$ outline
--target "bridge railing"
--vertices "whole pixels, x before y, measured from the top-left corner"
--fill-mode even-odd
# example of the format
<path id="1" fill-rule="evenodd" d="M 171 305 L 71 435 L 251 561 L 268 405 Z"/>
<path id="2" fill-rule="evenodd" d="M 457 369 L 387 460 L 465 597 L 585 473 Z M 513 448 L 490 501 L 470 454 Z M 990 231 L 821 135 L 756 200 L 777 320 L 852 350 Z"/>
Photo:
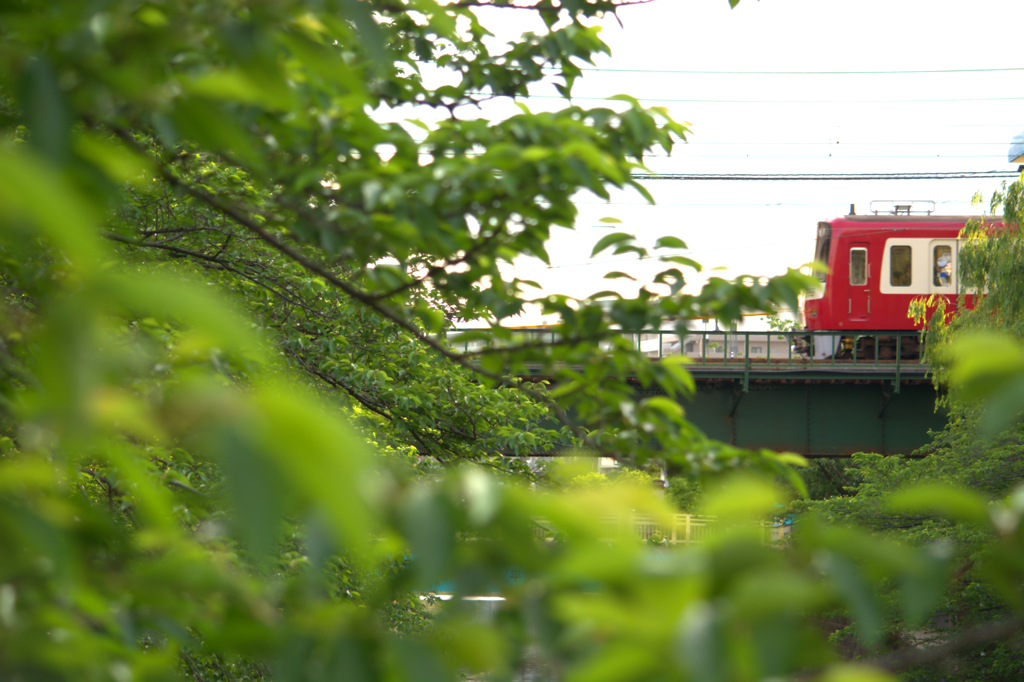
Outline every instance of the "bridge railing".
<path id="1" fill-rule="evenodd" d="M 654 359 L 684 355 L 696 366 L 709 369 L 720 367 L 743 371 L 744 386 L 748 384 L 750 371 L 819 368 L 851 368 L 874 369 L 894 375 L 898 385 L 901 372 L 905 367 L 922 368 L 922 337 L 919 331 L 858 332 L 812 331 L 691 331 L 680 335 L 674 330 L 642 330 L 617 332 L 634 348 Z M 562 338 L 555 328 L 526 328 L 511 330 L 514 339 L 504 342 L 510 346 L 534 343 L 556 343 Z M 480 329 L 455 329 L 448 332 L 448 341 L 455 348 L 470 351 L 482 348 L 486 342 Z M 600 342 L 606 348 L 612 346 L 612 340 Z"/>

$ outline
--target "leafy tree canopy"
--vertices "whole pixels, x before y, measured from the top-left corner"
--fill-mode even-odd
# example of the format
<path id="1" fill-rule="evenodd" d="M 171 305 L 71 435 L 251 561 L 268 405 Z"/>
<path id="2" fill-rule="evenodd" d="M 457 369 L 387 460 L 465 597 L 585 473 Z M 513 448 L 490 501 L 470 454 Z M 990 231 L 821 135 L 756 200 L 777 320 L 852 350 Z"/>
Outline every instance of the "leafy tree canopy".
<path id="1" fill-rule="evenodd" d="M 835 524 L 856 524 L 910 545 L 923 546 L 938 540 L 949 542 L 959 567 L 947 586 L 937 628 L 924 634 L 905 627 L 894 630 L 901 637 L 949 638 L 959 632 L 996 627 L 1014 619 L 1018 601 L 990 579 L 993 565 L 1003 560 L 993 543 L 1000 531 L 986 523 L 980 523 L 982 506 L 990 503 L 989 515 L 997 514 L 1001 502 L 1017 505 L 1024 476 L 1022 430 L 1018 418 L 1021 407 L 1022 327 L 1021 232 L 1020 182 L 1015 182 L 993 196 L 990 212 L 1003 217 L 974 221 L 965 228 L 958 256 L 961 294 L 956 308 L 947 307 L 938 297 L 916 302 L 912 309 L 920 321 L 928 321 L 926 347 L 942 407 L 950 409 L 949 423 L 915 459 L 856 454 L 848 467 L 830 466 L 831 493 L 816 501 L 796 505 L 801 511 L 812 510 Z M 1017 644 L 994 644 L 986 639 L 960 653 L 954 666 L 964 679 L 1011 680 L 1021 677 Z M 921 483 L 943 502 L 910 513 L 890 503 L 892 494 Z M 933 667 L 918 670 L 912 679 L 930 680 L 943 673 Z M 935 513 L 956 508 L 954 515 Z"/>
<path id="2" fill-rule="evenodd" d="M 756 680 L 799 673 L 833 679 L 882 679 L 911 659 L 877 659 L 873 668 L 843 666 L 811 616 L 846 608 L 865 648 L 880 644 L 889 614 L 877 588 L 899 584 L 894 604 L 906 624 L 923 624 L 939 602 L 950 556 L 931 545 L 915 548 L 808 521 L 789 553 L 761 543 L 757 525 L 783 500 L 775 476 L 801 490 L 795 456 L 741 450 L 709 441 L 688 423 L 675 398 L 693 389 L 682 362 L 651 362 L 617 334 L 713 314 L 727 323 L 746 311 L 791 307 L 810 280 L 799 273 L 735 283 L 713 278 L 700 292 L 685 289 L 684 271 L 698 267 L 672 234 L 657 244 L 664 270 L 633 299 L 598 291 L 586 301 L 548 294 L 535 303 L 560 317 L 556 338 L 525 341 L 499 326 L 530 302 L 531 283 L 508 276 L 504 266 L 523 254 L 543 258 L 551 227 L 574 225 L 573 194 L 619 187 L 646 193 L 630 174 L 653 148 L 670 151 L 688 132 L 665 112 L 620 96 L 606 106 L 476 120 L 473 106 L 489 98 L 526 96 L 530 85 L 551 77 L 568 97 L 584 63 L 607 50 L 591 22 L 619 4 L 603 0 L 519 3 L 331 0 L 138 2 L 8 1 L 0 4 L 0 237 L 2 420 L 0 482 L 0 673 L 20 680 L 450 679 L 469 672 L 506 679 L 532 658 L 566 679 Z M 669 509 L 642 487 L 585 487 L 559 495 L 537 495 L 519 476 L 512 455 L 554 451 L 570 445 L 636 462 L 662 457 L 687 474 L 708 476 L 706 509 L 737 529 L 700 547 L 677 552 L 643 545 L 613 520 L 640 513 L 667 520 Z M 1006 559 L 991 572 L 1008 601 L 1019 598 L 1020 509 L 1011 502 L 992 513 L 981 503 L 944 508 L 1000 538 Z M 481 5 L 537 14 L 546 29 L 495 48 L 473 10 Z M 431 611 L 419 597 L 444 581 L 460 596 L 501 590 L 507 598 L 499 619 L 481 624 L 460 601 Z M 604 238 L 595 250 L 651 255 L 621 234 Z M 387 122 L 425 108 L 446 111 L 444 123 Z M 489 329 L 448 342 L 454 320 L 476 320 Z M 517 379 L 533 370 L 556 380 L 551 388 Z M 637 400 L 636 386 L 661 388 L 667 396 Z M 924 493 L 902 504 L 925 508 L 937 499 Z M 560 540 L 540 541 L 539 518 Z M 429 469 L 430 476 L 409 476 L 407 464 Z"/>

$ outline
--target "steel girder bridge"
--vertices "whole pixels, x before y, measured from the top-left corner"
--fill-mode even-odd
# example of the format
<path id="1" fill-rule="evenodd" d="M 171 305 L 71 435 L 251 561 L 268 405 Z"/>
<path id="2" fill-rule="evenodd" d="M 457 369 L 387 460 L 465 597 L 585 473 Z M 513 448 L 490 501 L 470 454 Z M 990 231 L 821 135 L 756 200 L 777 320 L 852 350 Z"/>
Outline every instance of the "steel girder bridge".
<path id="1" fill-rule="evenodd" d="M 698 332 L 682 338 L 673 333 L 659 331 L 631 335 L 636 346 L 653 357 L 680 354 L 690 358 L 689 370 L 696 380 L 697 392 L 684 404 L 688 418 L 711 438 L 742 447 L 792 451 L 811 457 L 845 457 L 857 452 L 910 455 L 930 442 L 929 432 L 943 429 L 948 414 L 936 408 L 936 391 L 928 374 L 929 366 L 921 362 L 918 332 L 898 332 L 842 335 L 818 332 Z M 806 349 L 806 355 L 794 352 L 799 345 Z"/>
<path id="2" fill-rule="evenodd" d="M 930 442 L 929 432 L 943 429 L 948 413 L 936 407 L 936 391 L 928 374 L 929 366 L 920 362 L 919 332 L 884 332 L 840 334 L 833 332 L 754 332 L 702 331 L 680 337 L 673 331 L 656 330 L 625 334 L 638 349 L 657 361 L 676 354 L 686 356 L 698 389 L 691 399 L 682 401 L 688 418 L 711 438 L 743 447 L 795 452 L 810 457 L 845 457 L 857 452 L 910 455 Z M 527 329 L 520 332 L 534 340 L 557 340 L 552 329 Z M 637 387 L 640 396 L 660 393 Z"/>
<path id="3" fill-rule="evenodd" d="M 809 457 L 845 457 L 857 452 L 910 455 L 930 442 L 929 432 L 943 429 L 948 413 L 936 409 L 936 393 L 927 364 L 920 362 L 919 332 L 899 332 L 840 335 L 820 332 L 702 332 L 683 337 L 651 332 L 647 334 L 648 354 L 661 358 L 676 351 L 691 358 L 689 369 L 698 387 L 692 399 L 684 402 L 688 418 L 710 437 L 742 447 L 793 451 Z M 644 351 L 645 334 L 637 334 L 633 340 Z M 805 356 L 794 351 L 801 345 L 808 351 Z"/>

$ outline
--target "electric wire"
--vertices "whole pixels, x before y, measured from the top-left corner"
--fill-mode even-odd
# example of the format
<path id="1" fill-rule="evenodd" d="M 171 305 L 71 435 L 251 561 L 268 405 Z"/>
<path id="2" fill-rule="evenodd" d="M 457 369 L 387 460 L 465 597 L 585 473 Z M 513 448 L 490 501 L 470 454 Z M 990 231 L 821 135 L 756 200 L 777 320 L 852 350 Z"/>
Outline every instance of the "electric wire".
<path id="1" fill-rule="evenodd" d="M 767 99 L 735 99 L 634 97 L 639 102 L 748 104 L 925 104 L 948 103 L 1006 102 L 1024 100 L 1024 96 L 1018 97 L 987 97 L 953 98 L 895 99 L 837 99 L 815 100 Z M 525 100 L 536 99 L 556 99 L 568 101 L 580 100 L 589 101 L 610 101 L 612 96 L 579 96 L 565 97 L 561 95 L 528 94 L 520 98 Z"/>
<path id="2" fill-rule="evenodd" d="M 1024 71 L 1024 67 L 1006 67 L 950 69 L 910 70 L 861 71 L 753 71 L 731 70 L 686 70 L 652 69 L 611 68 L 595 67 L 581 67 L 580 71 L 589 72 L 652 73 L 659 74 L 714 75 L 756 75 L 760 76 L 775 75 L 875 75 L 904 75 L 970 73 L 1001 72 Z M 560 72 L 558 68 L 550 68 L 551 71 Z"/>
<path id="3" fill-rule="evenodd" d="M 689 173 L 631 174 L 632 179 L 642 181 L 677 181 L 681 180 L 704 181 L 837 181 L 860 180 L 934 180 L 955 179 L 1020 178 L 1020 173 L 1016 171 L 1002 171 L 994 170 L 990 171 L 897 173 L 850 173 L 774 174 L 711 174 Z"/>

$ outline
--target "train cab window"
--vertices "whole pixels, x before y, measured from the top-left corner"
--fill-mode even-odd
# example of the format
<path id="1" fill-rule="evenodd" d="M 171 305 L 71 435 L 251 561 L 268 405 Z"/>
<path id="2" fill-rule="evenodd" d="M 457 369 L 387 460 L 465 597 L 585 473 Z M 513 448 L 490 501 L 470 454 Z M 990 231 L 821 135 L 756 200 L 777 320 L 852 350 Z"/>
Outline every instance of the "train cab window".
<path id="1" fill-rule="evenodd" d="M 850 252 L 850 269 L 849 276 L 851 286 L 862 286 L 867 284 L 867 250 L 863 248 L 853 248 Z"/>
<path id="2" fill-rule="evenodd" d="M 951 287 L 953 283 L 952 268 L 952 250 L 950 245 L 939 245 L 934 247 L 933 252 L 933 262 L 934 278 L 933 282 L 936 287 Z"/>
<path id="3" fill-rule="evenodd" d="M 911 256 L 912 252 L 911 246 L 906 245 L 897 245 L 890 248 L 890 285 L 896 287 L 903 287 L 910 286 L 912 281 L 912 270 L 911 272 L 912 260 Z"/>

